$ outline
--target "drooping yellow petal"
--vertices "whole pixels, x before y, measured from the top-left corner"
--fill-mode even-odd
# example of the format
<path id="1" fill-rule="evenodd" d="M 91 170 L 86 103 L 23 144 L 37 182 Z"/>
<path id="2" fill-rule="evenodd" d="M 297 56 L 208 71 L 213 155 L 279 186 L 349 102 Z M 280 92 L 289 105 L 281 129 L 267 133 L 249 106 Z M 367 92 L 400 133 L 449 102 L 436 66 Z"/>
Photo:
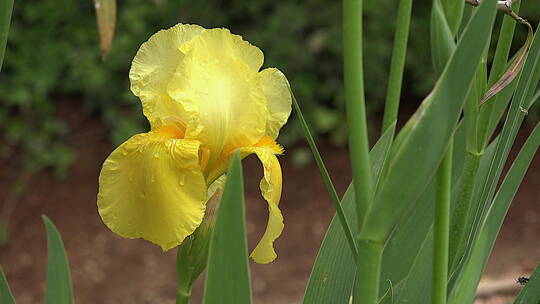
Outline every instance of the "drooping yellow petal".
<path id="1" fill-rule="evenodd" d="M 179 24 L 166 30 L 162 30 L 151 36 L 149 40 L 142 44 L 133 61 L 130 71 L 129 76 L 133 93 L 140 98 L 142 102 L 144 115 L 147 117 L 151 124 L 152 128 L 157 128 L 164 124 L 162 120 L 173 119 L 173 117 L 181 120 L 180 123 L 184 125 L 187 124 L 187 118 L 182 107 L 167 94 L 167 87 L 179 63 L 184 57 L 183 53 L 179 51 L 179 47 L 185 42 L 190 40 L 205 29 L 197 25 Z"/>
<path id="2" fill-rule="evenodd" d="M 263 60 L 262 52 L 257 48 L 242 40 L 240 36 L 234 35 L 225 29 L 211 29 L 204 31 L 188 42 L 181 45 L 180 50 L 184 53 L 184 57 L 170 83 L 168 89 L 169 95 L 184 106 L 193 123 L 188 124 L 186 131 L 186 138 L 199 139 L 210 152 L 209 161 L 210 166 L 216 161 L 222 151 L 231 151 L 237 147 L 250 146 L 256 143 L 265 133 L 267 113 L 265 97 L 258 72 Z"/>
<path id="3" fill-rule="evenodd" d="M 290 115 L 292 100 L 287 79 L 282 72 L 275 68 L 267 68 L 260 72 L 261 83 L 267 102 L 268 117 L 267 119 L 265 135 L 270 137 L 276 139 L 282 126 L 286 123 Z"/>
<path id="4" fill-rule="evenodd" d="M 263 165 L 264 171 L 264 175 L 260 182 L 260 188 L 263 196 L 268 203 L 269 213 L 269 217 L 265 233 L 258 244 L 252 252 L 250 256 L 255 262 L 264 264 L 272 262 L 277 256 L 273 246 L 274 241 L 279 237 L 284 227 L 282 214 L 278 207 L 281 196 L 282 188 L 282 174 L 280 164 L 275 154 L 282 154 L 282 148 L 272 140 L 265 136 L 257 145 L 247 148 L 241 148 L 242 153 L 255 153 L 258 157 Z"/>
<path id="5" fill-rule="evenodd" d="M 169 129 L 165 128 L 157 131 L 134 136 L 111 153 L 103 165 L 99 179 L 98 210 L 105 224 L 114 232 L 125 238 L 142 238 L 152 242 L 167 250 L 178 245 L 199 226 L 204 216 L 207 188 L 205 179 L 200 169 L 198 157 L 200 144 L 198 141 L 173 138 L 178 134 Z"/>

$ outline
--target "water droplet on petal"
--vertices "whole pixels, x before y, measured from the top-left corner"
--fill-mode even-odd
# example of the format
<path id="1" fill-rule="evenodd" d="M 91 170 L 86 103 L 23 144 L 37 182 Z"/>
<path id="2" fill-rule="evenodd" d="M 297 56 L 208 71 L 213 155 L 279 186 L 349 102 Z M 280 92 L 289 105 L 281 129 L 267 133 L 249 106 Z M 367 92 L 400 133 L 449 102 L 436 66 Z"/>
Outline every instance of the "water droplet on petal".
<path id="1" fill-rule="evenodd" d="M 155 153 L 154 154 L 154 158 L 159 158 L 159 153 L 157 152 Z"/>
<path id="2" fill-rule="evenodd" d="M 180 186 L 184 186 L 185 184 L 185 175 L 180 175 L 179 178 L 179 184 Z"/>

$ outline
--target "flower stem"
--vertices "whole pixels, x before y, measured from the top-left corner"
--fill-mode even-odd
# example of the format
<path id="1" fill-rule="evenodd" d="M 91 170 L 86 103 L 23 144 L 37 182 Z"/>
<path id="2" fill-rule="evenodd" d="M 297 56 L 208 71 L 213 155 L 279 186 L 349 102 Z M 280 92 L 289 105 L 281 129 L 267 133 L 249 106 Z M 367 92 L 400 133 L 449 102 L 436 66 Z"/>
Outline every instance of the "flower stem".
<path id="1" fill-rule="evenodd" d="M 363 0 L 343 0 L 343 37 L 345 93 L 347 108 L 347 117 L 349 129 L 349 145 L 351 160 L 355 202 L 357 213 L 358 231 L 360 234 L 366 213 L 372 198 L 371 173 L 365 104 L 363 70 L 362 27 Z M 373 246 L 374 243 L 362 241 L 358 244 L 359 256 L 355 288 L 354 303 L 371 304 L 377 303 L 382 245 Z"/>
<path id="2" fill-rule="evenodd" d="M 362 304 L 366 303 L 378 303 L 379 289 L 380 273 L 383 247 L 384 247 L 383 243 L 379 243 L 368 240 L 359 240 L 358 245 L 360 259 L 358 263 L 358 271 L 360 275 L 357 274 L 356 281 L 356 289 L 353 297 L 354 303 L 358 303 Z"/>
<path id="3" fill-rule="evenodd" d="M 394 122 L 397 118 L 402 84 L 403 74 L 405 63 L 410 22 L 412 6 L 412 0 L 401 0 L 399 4 L 397 17 L 396 28 L 389 78 L 386 97 L 382 132 L 386 131 Z"/>
<path id="4" fill-rule="evenodd" d="M 450 211 L 451 189 L 452 161 L 453 138 L 451 136 L 447 150 L 438 170 L 437 175 L 437 193 L 435 210 L 434 231 L 434 245 L 432 297 L 432 304 L 445 304 L 447 293 L 448 269 L 449 233 Z"/>
<path id="5" fill-rule="evenodd" d="M 474 186 L 474 181 L 476 177 L 480 161 L 482 155 L 473 153 L 467 152 L 463 172 L 459 184 L 456 205 L 452 215 L 449 244 L 451 244 L 449 251 L 449 263 L 450 271 L 454 270 L 464 250 L 466 242 L 465 237 L 470 225 L 469 221 L 471 210 L 471 198 Z"/>
<path id="6" fill-rule="evenodd" d="M 183 244 L 178 249 L 176 260 L 177 284 L 177 295 L 176 304 L 187 304 L 191 295 L 192 285 L 193 280 L 192 279 L 194 269 L 190 260 L 192 260 L 189 254 L 190 250 L 192 246 L 193 240 L 190 238 Z"/>
<path id="7" fill-rule="evenodd" d="M 191 289 L 188 291 L 180 290 L 179 288 L 177 295 L 176 304 L 188 304 L 191 294 Z"/>
<path id="8" fill-rule="evenodd" d="M 325 165 L 319 152 L 314 139 L 305 120 L 298 103 L 291 89 L 291 94 L 294 108 L 298 116 L 306 138 L 318 167 L 326 187 L 336 211 L 339 220 L 349 245 L 355 261 L 356 263 L 358 260 L 358 251 L 355 243 L 353 234 L 343 210 L 338 195 Z"/>
<path id="9" fill-rule="evenodd" d="M 369 148 L 365 107 L 362 49 L 362 0 L 343 0 L 343 19 L 344 61 L 344 70 L 345 88 L 347 107 L 347 116 L 349 128 L 349 142 L 352 167 L 353 183 L 355 190 L 355 201 L 357 209 L 358 219 L 358 227 L 362 227 L 364 217 L 368 208 L 372 194 L 370 169 Z"/>

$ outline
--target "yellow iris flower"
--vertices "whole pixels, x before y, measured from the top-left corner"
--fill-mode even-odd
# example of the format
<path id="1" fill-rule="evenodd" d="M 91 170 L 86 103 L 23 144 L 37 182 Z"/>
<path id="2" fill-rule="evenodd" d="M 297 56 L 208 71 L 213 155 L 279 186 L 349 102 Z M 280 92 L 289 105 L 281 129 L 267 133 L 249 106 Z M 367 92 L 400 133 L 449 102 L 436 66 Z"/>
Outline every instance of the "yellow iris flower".
<path id="1" fill-rule="evenodd" d="M 160 31 L 143 44 L 135 56 L 130 70 L 131 90 L 141 100 L 144 114 L 150 123 L 151 131 L 133 136 L 111 153 L 103 165 L 99 179 L 98 210 L 104 222 L 112 231 L 125 238 L 142 238 L 158 245 L 165 251 L 177 246 L 201 224 L 204 216 L 209 186 L 227 171 L 233 151 L 240 150 L 242 157 L 255 153 L 264 166 L 264 175 L 260 183 L 261 192 L 269 206 L 269 218 L 265 233 L 250 256 L 258 263 L 269 263 L 277 257 L 272 244 L 283 230 L 283 218 L 278 208 L 282 184 L 281 168 L 276 156 L 282 153 L 282 148 L 275 141 L 281 128 L 287 121 L 291 111 L 291 97 L 286 77 L 276 68 L 260 69 L 264 60 L 262 51 L 226 29 L 206 29 L 196 25 L 179 24 L 169 29 Z"/>

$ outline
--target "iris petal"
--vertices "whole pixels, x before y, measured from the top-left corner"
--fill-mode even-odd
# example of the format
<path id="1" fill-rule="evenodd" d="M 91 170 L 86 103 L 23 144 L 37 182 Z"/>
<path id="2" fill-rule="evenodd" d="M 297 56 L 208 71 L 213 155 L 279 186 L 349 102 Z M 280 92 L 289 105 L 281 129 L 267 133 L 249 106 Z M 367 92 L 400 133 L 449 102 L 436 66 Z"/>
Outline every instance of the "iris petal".
<path id="1" fill-rule="evenodd" d="M 207 186 L 199 164 L 198 156 L 200 143 L 197 141 L 171 138 L 169 133 L 150 132 L 148 133 L 135 135 L 111 153 L 103 165 L 99 179 L 98 210 L 105 224 L 114 232 L 126 238 L 142 238 L 152 242 L 167 250 L 178 245 L 199 226 L 204 216 L 207 193 Z"/>
<path id="2" fill-rule="evenodd" d="M 284 227 L 282 214 L 278 207 L 281 196 L 282 188 L 282 173 L 280 165 L 276 155 L 283 152 L 282 148 L 274 141 L 267 137 L 263 137 L 263 139 L 254 146 L 239 149 L 243 155 L 248 155 L 255 152 L 264 167 L 264 175 L 260 182 L 261 193 L 268 204 L 269 212 L 269 217 L 266 230 L 258 244 L 252 252 L 250 256 L 256 263 L 266 264 L 272 262 L 277 256 L 273 246 L 274 241 L 280 236 Z"/>
<path id="3" fill-rule="evenodd" d="M 265 134 L 267 112 L 266 105 L 266 98 L 262 89 L 258 72 L 263 60 L 262 52 L 257 48 L 242 40 L 240 36 L 234 35 L 224 29 L 212 29 L 205 31 L 180 47 L 184 57 L 170 83 L 168 89 L 169 95 L 183 105 L 189 116 L 192 123 L 188 124 L 186 131 L 186 138 L 199 139 L 210 151 L 209 164 L 212 165 L 223 151 L 231 151 L 236 148 L 255 144 Z"/>
<path id="4" fill-rule="evenodd" d="M 160 31 L 155 34 L 146 42 L 142 44 L 133 61 L 129 75 L 131 83 L 131 89 L 135 95 L 139 97 L 142 102 L 144 115 L 148 118 L 153 128 L 159 127 L 163 124 L 162 120 L 168 118 L 175 117 L 180 120 L 184 126 L 187 122 L 187 118 L 180 104 L 170 98 L 166 89 L 179 63 L 183 58 L 183 54 L 179 50 L 180 45 L 185 42 L 190 40 L 205 29 L 197 25 L 191 25 L 179 24 L 169 29 Z"/>
<path id="5" fill-rule="evenodd" d="M 284 74 L 276 68 L 267 68 L 260 72 L 259 74 L 261 78 L 261 85 L 267 101 L 268 119 L 267 119 L 265 135 L 275 139 L 279 136 L 279 131 L 287 121 L 290 115 L 292 101 L 290 92 L 288 82 Z"/>

